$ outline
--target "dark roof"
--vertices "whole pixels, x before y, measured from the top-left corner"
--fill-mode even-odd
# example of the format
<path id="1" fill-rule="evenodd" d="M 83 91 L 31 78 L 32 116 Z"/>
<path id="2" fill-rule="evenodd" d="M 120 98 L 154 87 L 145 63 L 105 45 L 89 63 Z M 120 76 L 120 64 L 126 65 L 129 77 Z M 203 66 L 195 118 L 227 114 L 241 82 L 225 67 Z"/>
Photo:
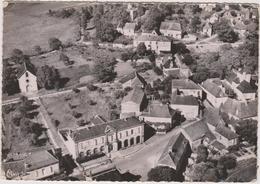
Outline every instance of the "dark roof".
<path id="1" fill-rule="evenodd" d="M 106 123 L 106 124 L 97 125 L 89 128 L 85 128 L 77 129 L 77 130 L 73 132 L 73 137 L 72 137 L 75 142 L 79 142 L 97 137 L 103 136 L 106 134 L 106 130 L 110 129 L 111 130 L 116 130 L 118 131 L 130 128 L 130 127 L 134 127 L 142 125 L 142 123 L 135 117 L 130 117 L 130 118 L 114 120 Z"/>
<path id="2" fill-rule="evenodd" d="M 215 148 L 219 150 L 222 150 L 226 148 L 223 144 L 216 140 L 210 144 Z"/>
<path id="3" fill-rule="evenodd" d="M 217 127 L 220 123 L 221 119 L 220 118 L 219 111 L 218 109 L 208 108 L 203 112 L 205 112 L 204 115 L 207 122 L 208 123 L 215 127 Z"/>
<path id="4" fill-rule="evenodd" d="M 186 124 L 182 126 L 182 129 L 188 134 L 192 141 L 195 141 L 205 136 L 209 132 L 209 128 L 208 127 L 204 121 L 205 120 L 200 120 L 196 121 Z"/>
<path id="5" fill-rule="evenodd" d="M 160 29 L 161 30 L 171 30 L 182 31 L 181 26 L 182 25 L 178 22 L 170 21 L 163 21 L 165 22 L 161 22 Z"/>
<path id="6" fill-rule="evenodd" d="M 53 156 L 49 151 L 45 150 L 41 151 L 33 152 L 27 157 L 26 157 L 25 161 L 27 165 L 26 170 L 26 171 L 30 171 L 45 167 L 51 165 L 55 164 L 59 162 L 58 159 Z"/>
<path id="7" fill-rule="evenodd" d="M 221 111 L 232 115 L 241 119 L 253 117 L 256 117 L 257 115 L 257 109 L 258 105 L 257 100 L 250 101 L 244 102 L 246 101 L 239 101 L 234 99 L 228 98 L 225 103 L 221 105 L 220 109 Z"/>
<path id="8" fill-rule="evenodd" d="M 107 122 L 102 116 L 98 115 L 96 115 L 91 121 L 94 125 L 98 125 L 103 124 Z"/>
<path id="9" fill-rule="evenodd" d="M 24 62 L 20 67 L 18 70 L 17 77 L 18 78 L 19 78 L 27 71 L 28 71 L 34 75 L 36 75 L 35 69 L 34 69 L 32 65 L 31 65 L 26 62 Z"/>
<path id="10" fill-rule="evenodd" d="M 148 108 L 148 112 L 145 112 L 141 115 L 145 116 L 154 117 L 171 118 L 172 116 L 172 115 L 168 106 L 168 105 L 160 103 L 161 102 L 153 102 L 149 104 Z"/>
<path id="11" fill-rule="evenodd" d="M 201 89 L 199 86 L 192 81 L 188 79 L 173 79 L 172 82 L 172 88 L 185 89 Z"/>
<path id="12" fill-rule="evenodd" d="M 233 139 L 238 138 L 238 135 L 228 128 L 224 126 L 220 126 L 218 127 L 214 130 L 229 140 Z"/>
<path id="13" fill-rule="evenodd" d="M 135 72 L 130 73 L 130 74 L 125 76 L 118 81 L 121 83 L 125 83 L 129 81 L 129 80 L 133 80 L 132 82 L 132 86 L 138 85 L 140 84 L 145 85 L 147 84 L 145 80 L 139 73 L 135 71 Z"/>
<path id="14" fill-rule="evenodd" d="M 210 93 L 217 98 L 226 97 L 228 96 L 226 95 L 218 84 L 211 80 L 208 79 L 202 83 L 202 87 Z"/>
<path id="15" fill-rule="evenodd" d="M 171 167 L 171 168 L 176 169 L 180 163 L 182 157 L 185 152 L 186 149 L 189 145 L 189 143 L 182 133 L 177 134 L 179 135 L 173 137 L 169 140 L 168 144 L 165 148 L 164 151 L 158 161 L 158 164 Z"/>
<path id="16" fill-rule="evenodd" d="M 197 99 L 193 96 L 190 95 L 188 96 L 174 95 L 172 98 L 171 104 L 182 105 L 191 105 L 195 106 L 193 105 L 198 105 L 198 103 Z"/>
<path id="17" fill-rule="evenodd" d="M 142 104 L 141 103 L 143 100 L 145 94 L 144 93 L 142 89 L 137 87 L 132 90 L 123 98 L 122 103 L 126 102 L 130 102 L 130 101 L 138 104 Z"/>
<path id="18" fill-rule="evenodd" d="M 255 86 L 253 86 L 248 82 L 244 80 L 237 86 L 237 89 L 241 91 L 243 93 L 255 93 L 257 91 L 257 87 Z"/>

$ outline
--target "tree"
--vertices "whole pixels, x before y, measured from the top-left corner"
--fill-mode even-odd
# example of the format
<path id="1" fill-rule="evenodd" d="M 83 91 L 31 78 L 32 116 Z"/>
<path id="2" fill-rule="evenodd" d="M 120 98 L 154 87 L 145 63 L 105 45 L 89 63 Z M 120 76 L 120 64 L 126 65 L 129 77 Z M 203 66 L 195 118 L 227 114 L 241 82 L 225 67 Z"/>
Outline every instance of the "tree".
<path id="1" fill-rule="evenodd" d="M 146 53 L 147 49 L 144 43 L 142 42 L 140 43 L 139 43 L 136 49 L 137 54 L 140 56 L 144 56 Z"/>
<path id="2" fill-rule="evenodd" d="M 103 42 L 113 42 L 119 35 L 117 31 L 115 29 L 112 23 L 107 22 L 103 20 L 99 20 L 96 25 L 96 37 L 102 41 Z"/>
<path id="3" fill-rule="evenodd" d="M 258 124 L 256 120 L 248 119 L 246 120 L 242 120 L 238 122 L 241 126 L 237 126 L 236 128 L 236 132 L 239 136 L 239 138 L 242 142 L 244 140 L 249 142 L 249 143 L 253 145 L 257 145 L 257 124 Z"/>
<path id="4" fill-rule="evenodd" d="M 140 17 L 144 15 L 145 13 L 145 8 L 140 4 L 138 4 L 137 11 L 137 16 Z"/>
<path id="5" fill-rule="evenodd" d="M 153 68 L 155 69 L 153 69 L 156 74 L 158 75 L 162 75 L 163 73 L 163 71 L 157 66 L 155 67 Z"/>
<path id="6" fill-rule="evenodd" d="M 61 53 L 59 58 L 61 62 L 62 60 L 63 62 L 66 66 L 74 64 L 72 63 L 74 62 L 70 60 L 68 56 L 63 53 Z"/>
<path id="7" fill-rule="evenodd" d="M 198 146 L 197 151 L 197 158 L 196 162 L 198 163 L 202 162 L 206 162 L 208 157 L 209 152 L 208 151 L 206 146 L 205 148 L 205 146 L 201 144 L 201 145 Z"/>
<path id="8" fill-rule="evenodd" d="M 16 75 L 15 69 L 9 66 L 7 66 L 7 61 L 4 60 L 3 63 L 2 85 L 3 85 L 2 87 L 3 93 L 7 93 L 8 95 L 12 95 L 19 92 L 19 88 L 18 81 Z"/>
<path id="9" fill-rule="evenodd" d="M 58 39 L 54 37 L 53 37 L 49 39 L 49 46 L 51 50 L 59 50 L 62 46 L 62 42 Z"/>
<path id="10" fill-rule="evenodd" d="M 203 10 L 198 6 L 200 5 L 193 5 L 192 10 L 193 15 L 194 14 L 199 13 Z"/>
<path id="11" fill-rule="evenodd" d="M 184 63 L 187 65 L 189 65 L 193 64 L 194 60 L 192 56 L 189 54 L 184 54 L 183 57 L 184 57 L 182 61 Z"/>
<path id="12" fill-rule="evenodd" d="M 201 28 L 201 21 L 199 16 L 194 16 L 191 20 L 191 21 L 189 26 L 192 33 L 197 33 Z"/>
<path id="13" fill-rule="evenodd" d="M 117 74 L 114 70 L 116 62 L 117 61 L 113 58 L 114 59 L 110 60 L 106 58 L 107 59 L 103 59 L 97 60 L 94 66 L 94 74 L 98 81 L 103 82 L 109 82 L 113 80 L 116 76 Z"/>
<path id="14" fill-rule="evenodd" d="M 148 173 L 148 181 L 158 181 L 156 182 L 161 181 L 179 181 L 179 178 L 178 178 L 175 170 L 169 167 L 163 166 L 158 166 L 156 167 L 151 169 Z"/>
<path id="15" fill-rule="evenodd" d="M 40 67 L 38 71 L 37 72 L 37 79 L 38 85 L 42 88 L 48 89 L 59 88 L 60 80 L 60 76 L 58 70 L 53 67 L 54 66 L 50 67 L 47 65 L 43 65 L 45 66 Z"/>
<path id="16" fill-rule="evenodd" d="M 218 170 L 215 168 L 211 168 L 207 170 L 204 174 L 202 178 L 202 181 L 213 182 L 217 182 L 219 181 L 218 174 Z"/>
<path id="17" fill-rule="evenodd" d="M 221 165 L 222 165 L 227 169 L 232 169 L 236 167 L 237 163 L 236 158 L 233 156 L 229 155 L 227 156 L 223 156 L 218 160 L 218 164 Z"/>
<path id="18" fill-rule="evenodd" d="M 215 11 L 218 12 L 222 11 L 222 7 L 218 4 L 216 4 Z"/>
<path id="19" fill-rule="evenodd" d="M 164 17 L 163 13 L 156 7 L 158 6 L 153 6 L 149 11 L 147 15 L 147 17 L 144 22 L 143 27 L 146 30 L 150 31 L 155 30 L 159 30 L 160 24 L 163 21 Z"/>
<path id="20" fill-rule="evenodd" d="M 35 48 L 34 49 L 35 53 L 39 55 L 40 54 L 42 54 L 42 50 L 40 46 L 38 45 L 37 45 L 33 47 Z"/>
<path id="21" fill-rule="evenodd" d="M 22 51 L 19 49 L 15 49 L 17 48 L 13 49 L 12 54 L 11 52 L 11 57 L 14 58 L 18 58 L 19 59 L 24 55 Z"/>
<path id="22" fill-rule="evenodd" d="M 225 42 L 232 43 L 236 42 L 239 38 L 238 35 L 229 24 L 229 22 L 225 19 L 221 19 L 221 20 L 213 25 L 213 28 L 214 30 L 218 35 L 219 40 Z"/>

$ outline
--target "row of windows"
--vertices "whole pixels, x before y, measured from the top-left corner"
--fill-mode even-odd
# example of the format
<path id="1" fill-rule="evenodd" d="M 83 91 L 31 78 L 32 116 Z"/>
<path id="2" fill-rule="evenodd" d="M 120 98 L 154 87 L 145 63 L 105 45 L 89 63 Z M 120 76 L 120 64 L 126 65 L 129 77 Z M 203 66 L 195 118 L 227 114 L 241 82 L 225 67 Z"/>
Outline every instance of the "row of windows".
<path id="1" fill-rule="evenodd" d="M 105 143 L 105 139 L 106 138 L 102 137 L 101 142 L 103 145 Z M 134 133 L 134 129 L 131 129 L 130 131 L 130 135 L 133 135 Z M 130 136 L 129 135 L 129 133 L 127 129 L 125 133 L 126 137 Z M 111 141 L 115 140 L 114 139 L 113 135 L 109 136 Z M 124 136 L 122 136 L 122 132 L 119 133 L 119 137 L 120 139 Z M 95 145 L 98 145 L 98 139 L 93 140 L 95 141 Z M 138 133 L 142 132 L 141 131 L 140 126 L 138 129 Z M 81 143 L 81 149 L 84 149 L 83 143 Z M 85 143 L 89 145 L 89 141 L 88 141 Z"/>
<path id="2" fill-rule="evenodd" d="M 43 169 L 45 168 L 41 169 L 41 174 L 44 175 L 45 175 L 45 169 Z M 39 175 L 39 171 L 36 171 L 36 177 L 40 176 Z M 50 172 L 52 173 L 53 172 L 53 168 L 51 166 L 50 168 Z"/>

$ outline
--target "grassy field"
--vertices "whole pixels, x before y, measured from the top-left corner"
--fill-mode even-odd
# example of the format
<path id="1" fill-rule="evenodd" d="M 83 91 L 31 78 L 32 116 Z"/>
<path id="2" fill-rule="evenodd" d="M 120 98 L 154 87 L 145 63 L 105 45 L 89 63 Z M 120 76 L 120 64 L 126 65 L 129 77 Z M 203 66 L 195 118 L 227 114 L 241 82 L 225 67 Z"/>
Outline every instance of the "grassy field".
<path id="1" fill-rule="evenodd" d="M 73 18 L 68 18 L 66 19 L 50 17 L 46 14 L 49 9 L 54 10 L 72 6 L 68 3 L 56 3 L 16 3 L 11 5 L 4 9 L 3 38 L 3 56 L 5 57 L 9 56 L 11 51 L 15 48 L 21 49 L 26 53 L 30 53 L 35 45 L 38 45 L 44 49 L 48 48 L 48 39 L 51 37 L 57 37 L 63 42 L 71 41 L 75 41 L 79 36 L 79 27 Z"/>
<path id="2" fill-rule="evenodd" d="M 102 115 L 105 119 L 109 120 L 110 118 L 111 110 L 110 103 L 116 105 L 116 109 L 119 113 L 120 102 L 121 104 L 121 99 L 116 99 L 113 93 L 114 89 L 108 88 L 108 90 L 103 92 L 84 90 L 82 90 L 78 93 L 72 92 L 69 94 L 62 95 L 54 97 L 43 98 L 43 103 L 50 115 L 53 121 L 58 120 L 60 123 L 58 127 L 59 129 L 66 128 L 74 128 L 78 127 L 77 121 L 82 120 L 85 122 L 91 120 L 96 114 Z M 74 117 L 72 112 L 76 112 L 81 114 L 79 118 Z M 92 100 L 92 101 L 96 103 L 92 104 L 88 103 Z"/>

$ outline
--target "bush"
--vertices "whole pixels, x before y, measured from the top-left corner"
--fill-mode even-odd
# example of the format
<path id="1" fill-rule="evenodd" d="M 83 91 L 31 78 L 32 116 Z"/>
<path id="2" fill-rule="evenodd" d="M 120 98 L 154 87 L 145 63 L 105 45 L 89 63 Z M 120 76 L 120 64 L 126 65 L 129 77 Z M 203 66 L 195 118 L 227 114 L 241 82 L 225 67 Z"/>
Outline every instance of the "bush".
<path id="1" fill-rule="evenodd" d="M 126 53 L 122 53 L 121 56 L 121 60 L 126 61 L 132 58 L 131 57 L 129 54 L 130 53 L 124 52 Z"/>
<path id="2" fill-rule="evenodd" d="M 35 45 L 37 46 L 34 46 L 34 49 L 35 53 L 39 55 L 42 54 L 42 50 L 40 46 L 39 45 Z"/>
<path id="3" fill-rule="evenodd" d="M 59 126 L 60 122 L 59 120 L 55 120 L 54 123 L 55 127 L 57 128 Z"/>
<path id="4" fill-rule="evenodd" d="M 62 42 L 58 39 L 54 37 L 53 37 L 49 39 L 49 46 L 51 50 L 59 50 L 60 48 L 61 46 L 62 48 Z"/>
<path id="5" fill-rule="evenodd" d="M 98 87 L 90 83 L 89 84 L 88 82 L 87 87 L 90 91 L 94 91 L 98 89 Z"/>
<path id="6" fill-rule="evenodd" d="M 223 156 L 219 159 L 218 163 L 219 165 L 223 165 L 226 169 L 232 169 L 236 167 L 237 163 L 236 158 L 233 156 Z"/>
<path id="7" fill-rule="evenodd" d="M 153 69 L 156 74 L 158 75 L 162 75 L 163 73 L 163 71 L 157 66 L 155 67 L 153 68 L 155 69 Z"/>
<path id="8" fill-rule="evenodd" d="M 81 91 L 77 88 L 73 88 L 72 91 L 76 93 L 79 93 Z"/>
<path id="9" fill-rule="evenodd" d="M 82 113 L 79 113 L 75 111 L 73 111 L 72 115 L 76 118 L 80 118 L 82 115 Z"/>
<path id="10" fill-rule="evenodd" d="M 93 105 L 92 106 L 97 104 L 98 103 L 93 100 L 89 100 L 88 103 L 89 105 Z"/>
<path id="11" fill-rule="evenodd" d="M 176 171 L 173 169 L 169 167 L 163 166 L 157 166 L 159 167 L 152 168 L 148 173 L 148 181 L 178 181 L 178 178 L 176 176 Z"/>

